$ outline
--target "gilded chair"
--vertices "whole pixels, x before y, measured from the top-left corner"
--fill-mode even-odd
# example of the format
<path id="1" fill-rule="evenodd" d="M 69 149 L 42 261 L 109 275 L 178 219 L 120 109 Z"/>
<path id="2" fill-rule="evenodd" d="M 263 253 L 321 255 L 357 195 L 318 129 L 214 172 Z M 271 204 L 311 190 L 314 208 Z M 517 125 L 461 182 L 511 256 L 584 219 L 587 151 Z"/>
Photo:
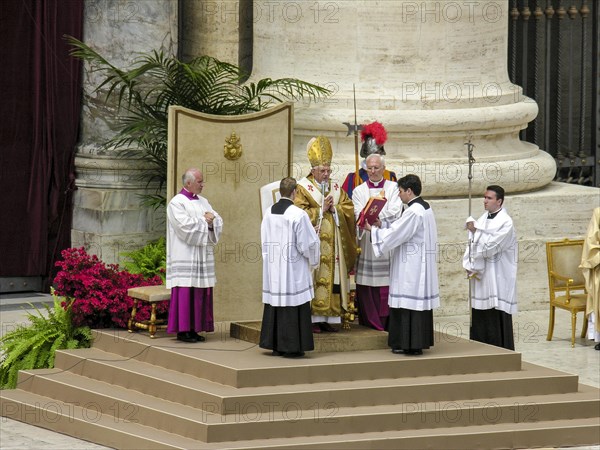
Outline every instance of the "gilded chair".
<path id="1" fill-rule="evenodd" d="M 587 294 L 583 274 L 579 268 L 584 240 L 572 240 L 566 239 L 558 242 L 546 242 L 546 249 L 549 287 L 550 303 L 550 313 L 547 340 L 552 340 L 555 320 L 555 308 L 565 309 L 571 313 L 571 347 L 574 347 L 577 313 L 584 312 L 584 317 L 581 338 L 585 337 L 587 330 L 587 322 L 585 315 Z"/>

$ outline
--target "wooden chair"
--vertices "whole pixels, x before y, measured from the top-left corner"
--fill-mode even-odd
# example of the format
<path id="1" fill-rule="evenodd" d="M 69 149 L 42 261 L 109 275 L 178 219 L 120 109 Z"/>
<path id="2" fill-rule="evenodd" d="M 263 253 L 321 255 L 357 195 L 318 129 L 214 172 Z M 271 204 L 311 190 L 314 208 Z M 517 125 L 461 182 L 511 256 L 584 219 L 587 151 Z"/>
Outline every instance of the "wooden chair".
<path id="1" fill-rule="evenodd" d="M 555 308 L 560 308 L 571 312 L 571 347 L 574 347 L 577 313 L 584 312 L 584 322 L 581 337 L 584 338 L 587 331 L 587 321 L 585 316 L 587 293 L 583 273 L 579 268 L 584 240 L 572 240 L 566 239 L 558 242 L 546 242 L 546 249 L 549 287 L 550 303 L 550 313 L 547 340 L 552 340 L 555 320 Z"/>
<path id="2" fill-rule="evenodd" d="M 150 338 L 154 338 L 158 330 L 167 330 L 167 325 L 165 320 L 158 320 L 156 317 L 156 306 L 158 302 L 170 300 L 171 290 L 162 285 L 152 286 L 137 287 L 128 289 L 128 295 L 133 298 L 134 302 L 130 317 L 128 321 L 128 331 L 131 333 L 138 329 L 149 330 Z M 149 320 L 142 321 L 136 320 L 136 316 L 138 307 L 138 302 L 148 302 L 151 306 L 151 315 Z"/>

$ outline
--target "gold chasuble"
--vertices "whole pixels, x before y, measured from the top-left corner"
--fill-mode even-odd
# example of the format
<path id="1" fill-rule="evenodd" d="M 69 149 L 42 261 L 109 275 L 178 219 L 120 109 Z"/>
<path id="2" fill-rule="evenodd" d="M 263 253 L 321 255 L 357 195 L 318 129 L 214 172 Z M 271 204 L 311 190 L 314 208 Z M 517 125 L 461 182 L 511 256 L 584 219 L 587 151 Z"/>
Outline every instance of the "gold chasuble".
<path id="1" fill-rule="evenodd" d="M 342 307 L 347 311 L 348 303 L 349 288 L 348 273 L 353 269 L 357 254 L 354 215 L 354 207 L 352 201 L 342 189 L 340 184 L 332 180 L 328 183 L 329 189 L 325 196 L 332 194 L 337 215 L 337 225 L 335 215 L 330 211 L 324 212 L 319 235 L 320 239 L 321 260 L 320 265 L 314 274 L 315 297 L 311 303 L 312 315 L 317 316 L 338 317 L 342 315 Z M 313 225 L 318 226 L 323 197 L 320 186 L 315 181 L 312 174 L 299 181 L 294 201 L 295 205 L 306 211 Z M 333 292 L 334 281 L 340 284 L 341 295 Z M 336 261 L 339 272 L 336 277 Z"/>

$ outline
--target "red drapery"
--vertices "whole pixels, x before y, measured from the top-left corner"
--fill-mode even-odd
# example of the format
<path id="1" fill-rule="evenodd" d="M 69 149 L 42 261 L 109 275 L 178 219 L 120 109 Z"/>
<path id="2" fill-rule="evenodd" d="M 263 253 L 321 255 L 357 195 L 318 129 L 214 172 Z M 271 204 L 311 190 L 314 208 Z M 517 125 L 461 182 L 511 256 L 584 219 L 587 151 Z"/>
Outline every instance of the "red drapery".
<path id="1" fill-rule="evenodd" d="M 39 276 L 50 282 L 54 263 L 61 250 L 70 246 L 70 232 L 72 220 L 72 191 L 74 187 L 74 155 L 78 134 L 81 106 L 81 62 L 68 55 L 70 49 L 63 35 L 71 35 L 81 40 L 83 23 L 83 0 L 13 0 L 0 2 L 0 63 L 0 85 L 3 91 L 0 115 L 0 277 Z"/>

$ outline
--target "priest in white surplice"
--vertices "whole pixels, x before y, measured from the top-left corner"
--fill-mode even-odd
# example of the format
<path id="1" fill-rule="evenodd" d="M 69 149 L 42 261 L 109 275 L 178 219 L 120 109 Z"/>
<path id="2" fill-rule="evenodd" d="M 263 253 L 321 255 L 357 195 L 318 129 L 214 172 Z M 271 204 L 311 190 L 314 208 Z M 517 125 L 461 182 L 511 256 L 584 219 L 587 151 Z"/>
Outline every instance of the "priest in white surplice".
<path id="1" fill-rule="evenodd" d="M 470 244 L 465 251 L 463 258 L 463 266 L 467 271 L 472 288 L 471 300 L 472 316 L 470 334 L 470 339 L 504 348 L 514 350 L 514 343 L 512 317 L 517 311 L 516 283 L 518 254 L 518 247 L 515 229 L 511 218 L 503 207 L 504 197 L 504 189 L 496 185 L 487 186 L 484 196 L 484 207 L 486 211 L 477 221 L 468 217 L 466 226 L 469 231 Z"/>
<path id="2" fill-rule="evenodd" d="M 372 248 L 370 235 L 368 231 L 359 230 L 358 234 L 361 251 L 357 259 L 355 278 L 356 282 L 356 291 L 360 324 L 380 331 L 388 330 L 389 311 L 388 304 L 390 265 L 390 258 L 387 252 L 379 258 L 375 256 Z M 402 207 L 402 202 L 399 197 L 397 183 L 384 179 L 385 163 L 384 157 L 374 152 L 366 158 L 366 169 L 368 176 L 367 180 L 354 189 L 352 198 L 356 220 L 372 196 L 373 197 L 383 197 L 388 200 L 378 216 L 381 222 L 385 222 L 387 226 L 399 217 Z"/>
<path id="3" fill-rule="evenodd" d="M 312 275 L 312 269 L 318 267 L 320 256 L 320 241 L 311 223 L 307 213 L 293 204 L 296 187 L 296 179 L 287 177 L 280 182 L 281 199 L 265 212 L 261 227 L 261 234 L 263 265 L 263 290 L 262 297 L 264 308 L 259 347 L 272 350 L 274 356 L 295 357 L 303 356 L 305 351 L 314 350 L 310 303 L 314 294 Z"/>
<path id="4" fill-rule="evenodd" d="M 177 333 L 177 339 L 186 342 L 196 342 L 206 340 L 198 332 L 214 330 L 212 289 L 216 282 L 213 246 L 217 244 L 222 231 L 223 221 L 205 198 L 199 196 L 204 186 L 203 174 L 200 170 L 193 168 L 187 170 L 182 178 L 183 188 L 169 203 L 167 209 L 167 253 L 166 286 L 171 289 L 171 297 L 169 311 L 167 333 Z"/>
<path id="5" fill-rule="evenodd" d="M 428 203 L 420 197 L 422 186 L 419 177 L 413 174 L 408 174 L 398 180 L 399 196 L 406 206 L 400 218 L 387 227 L 378 219 L 373 226 L 368 225 L 364 228 L 371 231 L 371 240 L 374 254 L 379 257 L 391 251 L 390 283 L 388 304 L 390 308 L 388 345 L 392 348 L 392 353 L 403 353 L 409 355 L 421 355 L 427 349 L 434 345 L 433 310 L 440 305 L 437 266 L 437 228 L 433 212 Z"/>

